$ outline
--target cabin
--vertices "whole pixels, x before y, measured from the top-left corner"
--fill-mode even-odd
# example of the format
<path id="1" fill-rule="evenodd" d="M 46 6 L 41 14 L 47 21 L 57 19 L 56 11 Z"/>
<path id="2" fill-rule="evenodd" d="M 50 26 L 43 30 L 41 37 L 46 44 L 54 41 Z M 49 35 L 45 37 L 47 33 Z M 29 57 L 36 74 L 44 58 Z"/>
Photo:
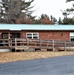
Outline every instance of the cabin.
<path id="1" fill-rule="evenodd" d="M 74 25 L 41 25 L 37 24 L 39 25 L 31 24 L 0 24 L 0 39 L 7 39 L 22 38 L 26 38 L 35 39 L 39 39 L 54 40 L 69 41 L 74 41 Z"/>
<path id="2" fill-rule="evenodd" d="M 49 25 L 35 24 L 0 24 L 0 43 L 4 42 L 4 39 L 6 43 L 7 40 L 18 38 L 17 39 L 21 38 L 22 39 L 32 39 L 39 40 L 37 39 L 48 40 L 52 40 L 63 41 L 70 42 L 74 42 L 74 25 L 56 25 L 58 24 L 54 25 Z M 9 42 L 9 47 L 11 45 Z M 1 43 L 0 46 L 2 45 Z"/>

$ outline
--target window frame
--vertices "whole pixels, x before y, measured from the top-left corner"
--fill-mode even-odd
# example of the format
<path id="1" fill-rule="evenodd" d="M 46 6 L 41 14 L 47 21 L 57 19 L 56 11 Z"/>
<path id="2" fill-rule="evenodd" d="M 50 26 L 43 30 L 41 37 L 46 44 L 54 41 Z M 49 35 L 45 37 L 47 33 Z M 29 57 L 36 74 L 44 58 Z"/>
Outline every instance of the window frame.
<path id="1" fill-rule="evenodd" d="M 74 41 L 71 40 L 74 39 L 74 32 L 70 32 L 70 42 L 74 42 Z"/>
<path id="2" fill-rule="evenodd" d="M 28 34 L 32 35 L 31 38 L 32 39 L 39 39 L 39 33 L 35 32 L 27 32 L 26 34 L 26 38 L 28 38 L 27 34 L 28 36 Z M 36 37 L 38 38 L 34 38 L 34 33 L 35 35 L 36 33 L 35 37 Z"/>

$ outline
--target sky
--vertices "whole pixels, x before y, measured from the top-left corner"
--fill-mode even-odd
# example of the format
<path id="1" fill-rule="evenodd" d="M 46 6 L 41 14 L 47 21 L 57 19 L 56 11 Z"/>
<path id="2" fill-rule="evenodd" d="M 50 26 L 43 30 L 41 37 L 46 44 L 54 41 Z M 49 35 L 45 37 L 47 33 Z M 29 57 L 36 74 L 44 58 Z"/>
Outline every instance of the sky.
<path id="1" fill-rule="evenodd" d="M 68 8 L 71 8 L 73 3 L 74 3 L 73 1 L 69 2 L 66 3 L 66 0 L 34 0 L 34 3 L 33 1 L 32 6 L 34 6 L 32 10 L 35 11 L 31 14 L 34 16 L 38 16 L 35 18 L 39 18 L 41 15 L 42 14 L 47 14 L 50 18 L 51 15 L 57 19 L 59 19 L 60 16 L 63 20 L 64 15 L 63 17 L 62 12 L 63 11 Z M 31 0 L 26 0 L 29 1 Z M 0 1 L 1 1 L 2 0 L 0 0 Z M 61 12 L 61 10 L 62 10 L 62 11 Z M 71 18 L 71 15 L 70 16 Z M 72 14 L 72 16 L 73 16 L 73 15 Z"/>
<path id="2" fill-rule="evenodd" d="M 62 11 L 64 11 L 66 8 L 71 8 L 72 7 L 72 5 L 74 3 L 73 1 L 69 2 L 66 3 L 66 0 L 34 0 L 34 2 L 31 4 L 34 5 L 34 8 L 33 8 L 34 11 L 33 14 L 32 14 L 33 16 L 37 16 L 37 18 L 39 18 L 41 14 L 47 14 L 50 17 L 50 15 L 54 16 L 56 19 L 59 19 L 59 17 L 63 18 L 64 16 L 62 15 Z M 61 11 L 61 10 L 63 10 Z"/>

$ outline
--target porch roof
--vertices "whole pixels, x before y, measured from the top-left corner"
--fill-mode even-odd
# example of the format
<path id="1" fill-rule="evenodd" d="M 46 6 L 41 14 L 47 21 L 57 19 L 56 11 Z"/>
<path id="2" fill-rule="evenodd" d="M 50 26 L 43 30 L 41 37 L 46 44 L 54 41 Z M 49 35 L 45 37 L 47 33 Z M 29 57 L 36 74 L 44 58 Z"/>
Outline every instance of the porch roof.
<path id="1" fill-rule="evenodd" d="M 38 24 L 0 24 L 0 30 L 67 30 L 65 31 L 70 30 L 74 30 L 74 25 L 56 25 L 58 24 L 54 25 L 50 25 Z"/>

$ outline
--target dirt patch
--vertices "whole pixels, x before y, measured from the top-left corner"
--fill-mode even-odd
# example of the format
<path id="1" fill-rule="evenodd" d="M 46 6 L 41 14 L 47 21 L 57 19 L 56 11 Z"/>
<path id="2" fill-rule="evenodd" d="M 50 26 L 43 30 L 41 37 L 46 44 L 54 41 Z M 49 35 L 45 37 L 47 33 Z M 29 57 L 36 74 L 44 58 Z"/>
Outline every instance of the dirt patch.
<path id="1" fill-rule="evenodd" d="M 73 55 L 74 53 L 74 51 L 70 52 L 10 52 L 4 53 L 0 53 L 0 63 L 9 62 L 13 61 L 26 60 L 36 59 L 45 58 L 53 57 L 58 56 L 71 55 Z"/>

